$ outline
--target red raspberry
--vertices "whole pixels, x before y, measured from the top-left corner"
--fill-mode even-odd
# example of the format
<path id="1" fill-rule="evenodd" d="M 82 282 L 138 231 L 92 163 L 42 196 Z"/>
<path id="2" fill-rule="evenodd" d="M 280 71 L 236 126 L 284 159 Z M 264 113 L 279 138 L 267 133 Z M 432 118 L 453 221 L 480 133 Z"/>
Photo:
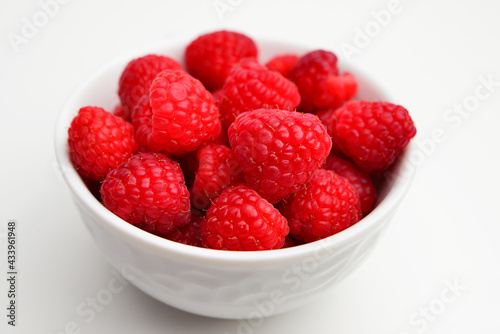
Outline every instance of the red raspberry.
<path id="1" fill-rule="evenodd" d="M 130 113 L 126 113 L 125 110 L 125 109 L 121 104 L 117 104 L 113 110 L 112 114 L 121 118 L 128 122 L 131 122 L 131 117 Z"/>
<path id="2" fill-rule="evenodd" d="M 200 148 L 197 152 L 197 156 L 199 168 L 196 174 L 193 186 L 191 190 L 191 201 L 193 206 L 199 209 L 204 209 L 209 207 L 212 200 L 218 196 L 225 188 L 244 182 L 242 171 L 238 163 L 234 158 L 234 153 L 230 148 L 224 145 L 216 144 L 209 144 Z"/>
<path id="3" fill-rule="evenodd" d="M 222 124 L 221 123 L 222 126 L 220 135 L 212 141 L 212 142 L 229 146 L 229 143 L 227 135 L 227 127 L 229 127 Z M 221 102 L 224 97 L 224 92 L 223 88 L 221 88 L 211 93 L 217 106 L 218 107 L 219 107 Z"/>
<path id="4" fill-rule="evenodd" d="M 337 65 L 337 56 L 331 52 L 322 50 L 315 50 L 301 57 L 289 74 L 289 79 L 293 81 L 297 86 L 300 92 L 301 98 L 300 110 L 308 112 L 312 112 L 316 109 L 321 108 L 334 108 L 340 106 L 343 102 L 352 98 L 357 93 L 357 83 L 354 77 L 350 74 L 346 73 L 339 75 Z"/>
<path id="5" fill-rule="evenodd" d="M 253 40 L 247 36 L 240 33 L 228 31 L 217 31 L 200 36 L 189 44 L 185 51 L 185 61 L 188 72 L 203 83 L 208 90 L 215 91 L 222 86 L 233 65 L 243 58 L 250 57 L 257 58 L 257 48 Z"/>
<path id="6" fill-rule="evenodd" d="M 227 188 L 214 201 L 201 224 L 202 240 L 203 245 L 208 248 L 225 250 L 242 251 L 268 250 L 281 248 L 289 231 L 287 221 L 277 209 L 251 189 L 244 185 L 240 185 Z"/>
<path id="7" fill-rule="evenodd" d="M 195 150 L 202 144 L 220 135 L 221 125 L 219 119 L 219 113 L 212 96 L 203 86 L 200 81 L 196 80 L 184 71 L 171 71 L 167 70 L 159 73 L 150 88 L 150 104 L 152 112 L 151 123 L 151 140 L 157 145 L 161 145 L 164 151 L 170 154 L 181 155 Z"/>
<path id="8" fill-rule="evenodd" d="M 220 88 L 213 92 L 212 91 L 212 95 L 216 104 L 219 105 L 220 101 L 222 100 L 224 96 L 224 92 L 223 88 Z"/>
<path id="9" fill-rule="evenodd" d="M 118 94 L 124 109 L 123 112 L 126 120 L 130 119 L 130 115 L 132 110 L 142 96 L 149 94 L 149 89 L 152 82 L 160 71 L 169 69 L 172 70 L 182 70 L 182 66 L 175 60 L 166 56 L 150 54 L 142 57 L 131 60 L 124 69 L 119 80 Z"/>
<path id="10" fill-rule="evenodd" d="M 201 238 L 201 230 L 200 228 L 201 222 L 204 218 L 204 216 L 201 212 L 193 210 L 191 213 L 191 217 L 189 222 L 185 225 L 179 227 L 175 226 L 171 232 L 164 236 L 166 239 L 191 246 L 202 247 Z"/>
<path id="11" fill-rule="evenodd" d="M 326 109 L 316 109 L 314 112 L 318 117 L 326 128 L 329 135 L 332 136 L 333 131 L 332 130 L 332 126 L 333 112 L 337 109 L 335 108 L 328 108 Z M 332 142 L 332 147 L 331 154 L 337 155 L 338 156 L 342 156 L 344 155 L 342 151 L 336 146 L 334 142 Z M 137 134 L 137 130 L 136 128 L 136 132 Z"/>
<path id="12" fill-rule="evenodd" d="M 403 149 L 416 134 L 416 128 L 407 110 L 401 106 L 385 102 L 355 101 L 349 101 L 333 113 L 332 124 L 332 138 L 335 144 L 362 170 L 369 173 L 379 173 L 385 171 L 396 159 Z"/>
<path id="13" fill-rule="evenodd" d="M 372 210 L 377 196 L 377 192 L 373 182 L 369 174 L 360 171 L 353 163 L 338 156 L 330 155 L 326 160 L 325 169 L 332 170 L 337 174 L 347 179 L 352 184 L 356 191 L 360 200 L 361 210 L 366 215 Z"/>
<path id="14" fill-rule="evenodd" d="M 331 171 L 322 169 L 318 169 L 314 174 L 311 180 L 304 189 L 297 193 L 292 197 L 291 202 L 285 211 L 289 224 L 291 234 L 299 240 L 310 242 L 322 239 L 337 233 L 358 222 L 361 218 L 361 213 L 359 199 L 354 187 L 344 178 Z"/>
<path id="15" fill-rule="evenodd" d="M 132 123 L 134 127 L 137 141 L 141 150 L 144 152 L 160 152 L 164 149 L 163 145 L 154 140 L 152 134 L 152 120 L 153 112 L 151 108 L 149 96 L 144 96 L 137 104 L 134 108 L 132 114 Z M 229 144 L 227 136 L 227 130 L 221 128 L 220 134 L 214 138 L 210 137 L 207 143 L 216 143 L 228 146 Z"/>
<path id="16" fill-rule="evenodd" d="M 220 134 L 216 137 L 209 141 L 209 143 L 213 143 L 229 146 L 229 141 L 227 131 L 227 127 L 221 125 L 221 130 Z"/>
<path id="17" fill-rule="evenodd" d="M 129 158 L 136 152 L 138 148 L 133 128 L 131 124 L 99 107 L 88 106 L 80 109 L 77 116 L 73 119 L 68 132 L 68 137 L 69 155 L 77 171 L 83 176 L 99 181 L 103 180 L 107 173 Z"/>
<path id="18" fill-rule="evenodd" d="M 269 70 L 254 59 L 248 58 L 242 60 L 234 66 L 224 85 L 224 95 L 219 105 L 221 117 L 221 122 L 228 127 L 240 113 L 261 108 L 276 108 L 286 110 L 293 110 L 300 104 L 300 95 L 296 86 L 290 81 L 278 73 Z"/>
<path id="19" fill-rule="evenodd" d="M 234 151 L 235 158 L 241 166 L 247 184 L 267 200 L 274 204 L 293 193 L 299 191 L 312 176 L 312 172 L 321 166 L 330 152 L 331 146 L 331 139 L 323 125 L 317 117 L 312 114 L 274 109 L 260 109 L 241 114 L 231 126 L 228 131 L 230 144 Z"/>
<path id="20" fill-rule="evenodd" d="M 159 153 L 140 153 L 133 156 L 126 162 L 122 164 L 108 174 L 102 184 L 101 189 L 102 200 L 105 207 L 127 222 L 153 234 L 164 235 L 172 231 L 175 226 L 182 226 L 190 220 L 190 205 L 189 192 L 184 183 L 184 178 L 178 163 Z"/>
<path id="21" fill-rule="evenodd" d="M 278 55 L 269 60 L 265 65 L 269 70 L 278 72 L 286 78 L 297 62 L 299 58 L 299 56 L 295 54 L 281 54 L 283 55 Z"/>
<path id="22" fill-rule="evenodd" d="M 149 96 L 143 96 L 137 103 L 135 107 L 133 108 L 131 116 L 132 118 L 132 123 L 135 131 L 136 137 L 141 152 L 160 152 L 163 150 L 163 146 L 155 141 L 152 136 L 152 122 L 153 112 L 151 108 Z"/>

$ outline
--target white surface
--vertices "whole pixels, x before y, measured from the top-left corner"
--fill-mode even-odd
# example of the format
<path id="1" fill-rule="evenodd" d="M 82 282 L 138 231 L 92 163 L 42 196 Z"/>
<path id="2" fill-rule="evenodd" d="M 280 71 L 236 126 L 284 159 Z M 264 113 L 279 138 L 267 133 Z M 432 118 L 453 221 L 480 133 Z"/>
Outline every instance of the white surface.
<path id="1" fill-rule="evenodd" d="M 499 2 L 493 1 L 421 1 L 401 0 L 389 22 L 377 32 L 373 12 L 387 7 L 392 1 L 246 1 L 242 0 L 168 1 L 68 1 L 15 52 L 8 38 L 10 32 L 21 35 L 25 19 L 30 21 L 42 11 L 39 1 L 1 1 L 0 5 L 0 131 L 1 159 L 0 212 L 1 243 L 0 306 L 7 303 L 5 226 L 10 218 L 18 220 L 18 310 L 16 327 L 7 326 L 6 310 L 0 316 L 2 333 L 71 333 L 73 324 L 82 333 L 302 333 L 306 331 L 317 333 L 499 333 L 500 325 L 496 318 L 500 309 L 500 272 L 498 263 L 500 226 L 498 205 L 500 182 L 497 176 L 500 83 L 486 90 L 479 77 L 500 82 Z M 256 322 L 224 321 L 194 316 L 163 305 L 129 285 L 121 287 L 82 223 L 70 198 L 68 189 L 57 173 L 53 148 L 53 128 L 59 112 L 72 90 L 91 73 L 109 61 L 143 45 L 180 34 L 195 34 L 223 28 L 239 30 L 253 36 L 267 36 L 306 42 L 342 53 L 340 45 L 361 46 L 350 61 L 372 69 L 398 94 L 400 103 L 408 108 L 418 127 L 417 141 L 431 143 L 432 132 L 441 131 L 446 138 L 429 151 L 424 148 L 413 187 L 374 253 L 354 274 L 306 308 Z M 474 101 L 473 94 L 482 94 L 478 105 L 462 115 L 448 113 L 454 106 Z M 366 46 L 360 45 L 359 29 L 374 28 Z M 213 3 L 225 3 L 233 9 L 218 15 Z M 98 302 L 111 290 L 115 291 L 106 305 Z"/>

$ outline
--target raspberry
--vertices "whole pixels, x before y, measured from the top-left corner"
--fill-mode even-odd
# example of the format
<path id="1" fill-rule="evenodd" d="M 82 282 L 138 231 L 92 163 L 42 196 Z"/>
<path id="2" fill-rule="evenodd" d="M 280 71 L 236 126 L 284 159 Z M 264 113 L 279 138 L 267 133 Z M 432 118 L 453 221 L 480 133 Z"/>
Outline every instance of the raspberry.
<path id="1" fill-rule="evenodd" d="M 224 96 L 224 92 L 223 88 L 220 88 L 213 92 L 212 91 L 212 95 L 216 104 L 218 105 L 223 98 Z"/>
<path id="2" fill-rule="evenodd" d="M 225 250 L 242 251 L 268 250 L 281 248 L 289 231 L 287 221 L 277 209 L 251 189 L 244 185 L 240 185 L 227 188 L 214 201 L 201 224 L 202 240 L 203 245 L 208 248 Z"/>
<path id="3" fill-rule="evenodd" d="M 220 194 L 227 187 L 235 185 L 244 181 L 240 166 L 234 158 L 234 153 L 230 148 L 224 145 L 216 144 L 209 144 L 197 150 L 197 156 L 199 168 L 196 174 L 193 186 L 191 190 L 191 200 L 193 206 L 199 209 L 204 209 L 209 207 L 212 200 Z"/>
<path id="4" fill-rule="evenodd" d="M 200 36 L 189 44 L 185 51 L 185 61 L 188 72 L 203 83 L 208 90 L 214 91 L 223 86 L 224 82 L 230 71 L 233 65 L 243 58 L 250 57 L 257 58 L 257 48 L 253 40 L 247 36 L 240 33 L 229 31 L 217 31 Z"/>
<path id="5" fill-rule="evenodd" d="M 345 102 L 345 105 L 333 112 L 332 119 L 332 138 L 335 144 L 363 171 L 370 173 L 380 173 L 386 170 L 396 159 L 402 150 L 416 134 L 416 129 L 408 112 L 404 107 L 385 102 L 357 101 Z"/>
<path id="6" fill-rule="evenodd" d="M 227 136 L 227 126 L 221 124 L 222 126 L 220 135 L 212 141 L 211 142 L 222 144 L 229 146 L 229 142 Z M 211 93 L 217 106 L 218 107 L 219 107 L 221 102 L 224 97 L 224 92 L 223 88 L 221 88 Z"/>
<path id="7" fill-rule="evenodd" d="M 131 117 L 130 113 L 126 112 L 124 107 L 120 104 L 119 104 L 114 107 L 112 114 L 121 118 L 128 122 L 131 122 Z"/>
<path id="8" fill-rule="evenodd" d="M 135 129 L 136 137 L 140 150 L 144 152 L 161 152 L 164 150 L 164 146 L 156 141 L 154 139 L 152 135 L 152 122 L 153 112 L 151 108 L 149 96 L 145 96 L 141 99 L 140 99 L 134 108 L 132 114 L 132 123 Z M 214 138 L 209 136 L 208 142 L 229 145 L 227 137 L 227 131 L 221 130 L 219 134 Z"/>
<path id="9" fill-rule="evenodd" d="M 140 153 L 133 156 L 126 162 L 122 164 L 108 174 L 102 184 L 101 189 L 102 200 L 105 207 L 127 222 L 153 234 L 164 235 L 172 231 L 175 226 L 182 226 L 190 220 L 190 205 L 189 192 L 184 183 L 184 178 L 178 163 L 159 153 Z"/>
<path id="10" fill-rule="evenodd" d="M 289 205 L 285 211 L 285 215 L 288 219 L 291 233 L 296 239 L 310 242 L 322 239 L 337 233 L 353 225 L 361 219 L 361 212 L 359 199 L 354 187 L 350 184 L 348 180 L 338 175 L 332 171 L 322 169 L 318 169 L 314 174 L 311 180 L 304 189 L 297 193 L 293 196 Z"/>
<path id="11" fill-rule="evenodd" d="M 299 56 L 295 54 L 281 54 L 283 55 L 278 55 L 269 60 L 265 65 L 269 70 L 278 72 L 286 78 L 297 62 L 299 58 Z"/>
<path id="12" fill-rule="evenodd" d="M 153 112 L 151 108 L 149 96 L 146 95 L 141 98 L 133 109 L 131 115 L 132 119 L 132 123 L 135 131 L 136 137 L 141 152 L 160 152 L 163 150 L 163 146 L 155 141 L 152 136 L 152 122 Z"/>
<path id="13" fill-rule="evenodd" d="M 331 170 L 348 180 L 352 184 L 356 191 L 360 200 L 361 210 L 366 215 L 371 211 L 374 205 L 377 195 L 376 189 L 372 180 L 369 174 L 360 171 L 354 164 L 349 161 L 334 155 L 330 155 L 326 160 L 325 169 Z"/>
<path id="14" fill-rule="evenodd" d="M 332 117 L 333 113 L 336 109 L 337 108 L 327 108 L 325 109 L 316 109 L 314 113 L 314 114 L 318 116 L 318 117 L 326 128 L 329 135 L 332 136 L 333 132 L 332 127 L 333 127 L 332 123 L 333 115 Z M 336 146 L 334 142 L 332 142 L 332 146 L 331 153 L 337 156 L 342 156 L 344 155 L 342 151 Z M 137 129 L 136 132 L 137 134 Z"/>
<path id="15" fill-rule="evenodd" d="M 203 86 L 200 81 L 195 79 L 184 71 L 171 71 L 167 70 L 159 73 L 150 88 L 150 104 L 152 112 L 151 123 L 151 139 L 156 145 L 160 145 L 166 153 L 177 155 L 181 155 L 195 150 L 202 144 L 220 135 L 221 125 L 219 121 L 219 113 L 212 96 Z"/>
<path id="16" fill-rule="evenodd" d="M 220 133 L 217 137 L 213 138 L 209 141 L 209 143 L 213 143 L 229 146 L 229 141 L 227 131 L 227 127 L 221 125 L 221 129 Z"/>
<path id="17" fill-rule="evenodd" d="M 175 60 L 166 56 L 150 54 L 142 57 L 131 60 L 124 69 L 120 77 L 119 82 L 118 94 L 124 109 L 124 119 L 129 119 L 133 108 L 142 97 L 149 94 L 149 89 L 152 82 L 160 71 L 169 69 L 172 70 L 182 70 L 182 66 Z"/>
<path id="18" fill-rule="evenodd" d="M 231 126 L 228 131 L 230 144 L 233 149 L 236 161 L 240 164 L 247 184 L 267 200 L 274 204 L 293 193 L 299 191 L 312 176 L 312 172 L 321 166 L 331 150 L 331 139 L 323 125 L 317 117 L 312 114 L 274 109 L 260 109 L 241 114 Z"/>
<path id="19" fill-rule="evenodd" d="M 107 173 L 129 158 L 136 152 L 138 148 L 134 132 L 132 125 L 128 123 L 121 118 L 110 113 L 99 107 L 89 106 L 80 109 L 77 116 L 72 120 L 68 133 L 68 137 L 69 155 L 79 174 L 88 178 L 99 181 L 103 180 Z"/>
<path id="20" fill-rule="evenodd" d="M 300 104 L 300 95 L 296 86 L 290 81 L 278 73 L 269 70 L 254 59 L 247 58 L 242 60 L 234 66 L 224 85 L 224 95 L 219 104 L 221 117 L 221 121 L 224 125 L 229 126 L 234 121 L 235 117 L 243 112 L 261 108 L 276 108 L 286 110 L 293 110 Z"/>
<path id="21" fill-rule="evenodd" d="M 204 218 L 203 214 L 198 211 L 192 211 L 190 220 L 187 224 L 179 227 L 175 226 L 172 231 L 163 237 L 169 240 L 188 245 L 198 247 L 202 247 L 201 238 L 201 232 L 200 228 L 201 222 Z"/>
<path id="22" fill-rule="evenodd" d="M 293 69 L 289 72 L 289 79 L 295 83 L 300 91 L 301 99 L 299 110 L 307 112 L 314 112 L 315 109 L 322 108 L 334 108 L 340 106 L 343 102 L 352 98 L 357 93 L 357 83 L 354 77 L 350 73 L 339 74 L 337 66 L 337 56 L 331 52 L 322 50 L 316 50 L 308 53 L 300 58 Z"/>

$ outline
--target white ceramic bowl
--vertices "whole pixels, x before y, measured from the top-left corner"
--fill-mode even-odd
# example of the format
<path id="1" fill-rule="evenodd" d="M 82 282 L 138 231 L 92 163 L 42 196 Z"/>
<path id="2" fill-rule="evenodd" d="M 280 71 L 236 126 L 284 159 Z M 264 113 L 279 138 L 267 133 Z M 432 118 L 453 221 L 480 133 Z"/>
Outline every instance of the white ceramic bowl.
<path id="1" fill-rule="evenodd" d="M 184 49 L 190 39 L 167 41 L 126 56 L 101 69 L 79 87 L 70 98 L 60 116 L 56 127 L 55 146 L 59 166 L 83 220 L 109 263 L 123 274 L 132 284 L 153 297 L 169 305 L 195 314 L 220 318 L 253 318 L 273 315 L 300 307 L 315 299 L 325 290 L 351 273 L 372 250 L 408 189 L 413 175 L 413 168 L 405 168 L 413 145 L 408 146 L 390 172 L 390 182 L 381 185 L 378 205 L 372 212 L 355 225 L 331 237 L 312 243 L 285 249 L 255 252 L 240 252 L 220 251 L 193 247 L 166 240 L 141 230 L 127 223 L 109 211 L 91 194 L 70 163 L 67 145 L 67 128 L 81 106 L 94 105 L 110 110 L 118 103 L 117 84 L 121 71 L 130 59 L 150 53 L 160 53 L 181 60 Z M 359 81 L 359 98 L 393 101 L 386 91 L 363 71 L 340 61 L 340 68 L 352 72 Z M 273 41 L 257 40 L 261 61 L 265 61 L 275 54 L 286 52 L 304 53 L 312 48 Z"/>

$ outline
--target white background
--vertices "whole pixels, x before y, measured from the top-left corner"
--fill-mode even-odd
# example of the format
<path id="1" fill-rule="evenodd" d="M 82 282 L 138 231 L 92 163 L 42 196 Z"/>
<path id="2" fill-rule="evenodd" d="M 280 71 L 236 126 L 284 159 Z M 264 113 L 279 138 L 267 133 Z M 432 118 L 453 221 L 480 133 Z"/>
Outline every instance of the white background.
<path id="1" fill-rule="evenodd" d="M 83 333 L 349 333 L 393 334 L 412 333 L 499 333 L 500 291 L 499 244 L 500 232 L 498 158 L 500 111 L 500 3 L 495 0 L 458 1 L 402 0 L 393 9 L 389 0 L 363 1 L 270 1 L 266 0 L 132 1 L 72 0 L 61 6 L 43 23 L 43 7 L 38 0 L 0 1 L 0 231 L 2 235 L 0 265 L 0 333 L 70 333 L 72 324 Z M 368 69 L 397 95 L 398 101 L 410 111 L 418 130 L 416 139 L 421 145 L 416 177 L 412 188 L 374 252 L 358 270 L 307 307 L 252 324 L 199 317 L 163 305 L 131 286 L 126 286 L 92 316 L 78 314 L 77 307 L 85 307 L 114 281 L 113 271 L 99 252 L 77 213 L 65 184 L 58 176 L 53 148 L 53 133 L 56 119 L 64 103 L 78 84 L 106 63 L 134 49 L 183 34 L 194 35 L 225 28 L 240 31 L 252 36 L 262 36 L 308 44 L 335 51 L 344 62 L 350 61 Z M 7 326 L 6 243 L 6 224 L 10 218 L 18 221 L 18 270 L 17 327 Z M 23 39 L 23 26 L 37 18 L 42 25 L 17 46 L 11 42 L 14 34 Z M 378 15 L 383 24 L 377 23 L 375 14 L 389 7 L 394 10 L 390 17 Z M 226 4 L 226 12 L 217 11 L 214 4 Z M 441 133 L 440 141 L 433 140 L 433 132 Z M 350 44 L 353 54 L 343 52 Z M 485 87 L 483 79 L 493 83 Z M 364 31 L 371 35 L 363 40 Z"/>

